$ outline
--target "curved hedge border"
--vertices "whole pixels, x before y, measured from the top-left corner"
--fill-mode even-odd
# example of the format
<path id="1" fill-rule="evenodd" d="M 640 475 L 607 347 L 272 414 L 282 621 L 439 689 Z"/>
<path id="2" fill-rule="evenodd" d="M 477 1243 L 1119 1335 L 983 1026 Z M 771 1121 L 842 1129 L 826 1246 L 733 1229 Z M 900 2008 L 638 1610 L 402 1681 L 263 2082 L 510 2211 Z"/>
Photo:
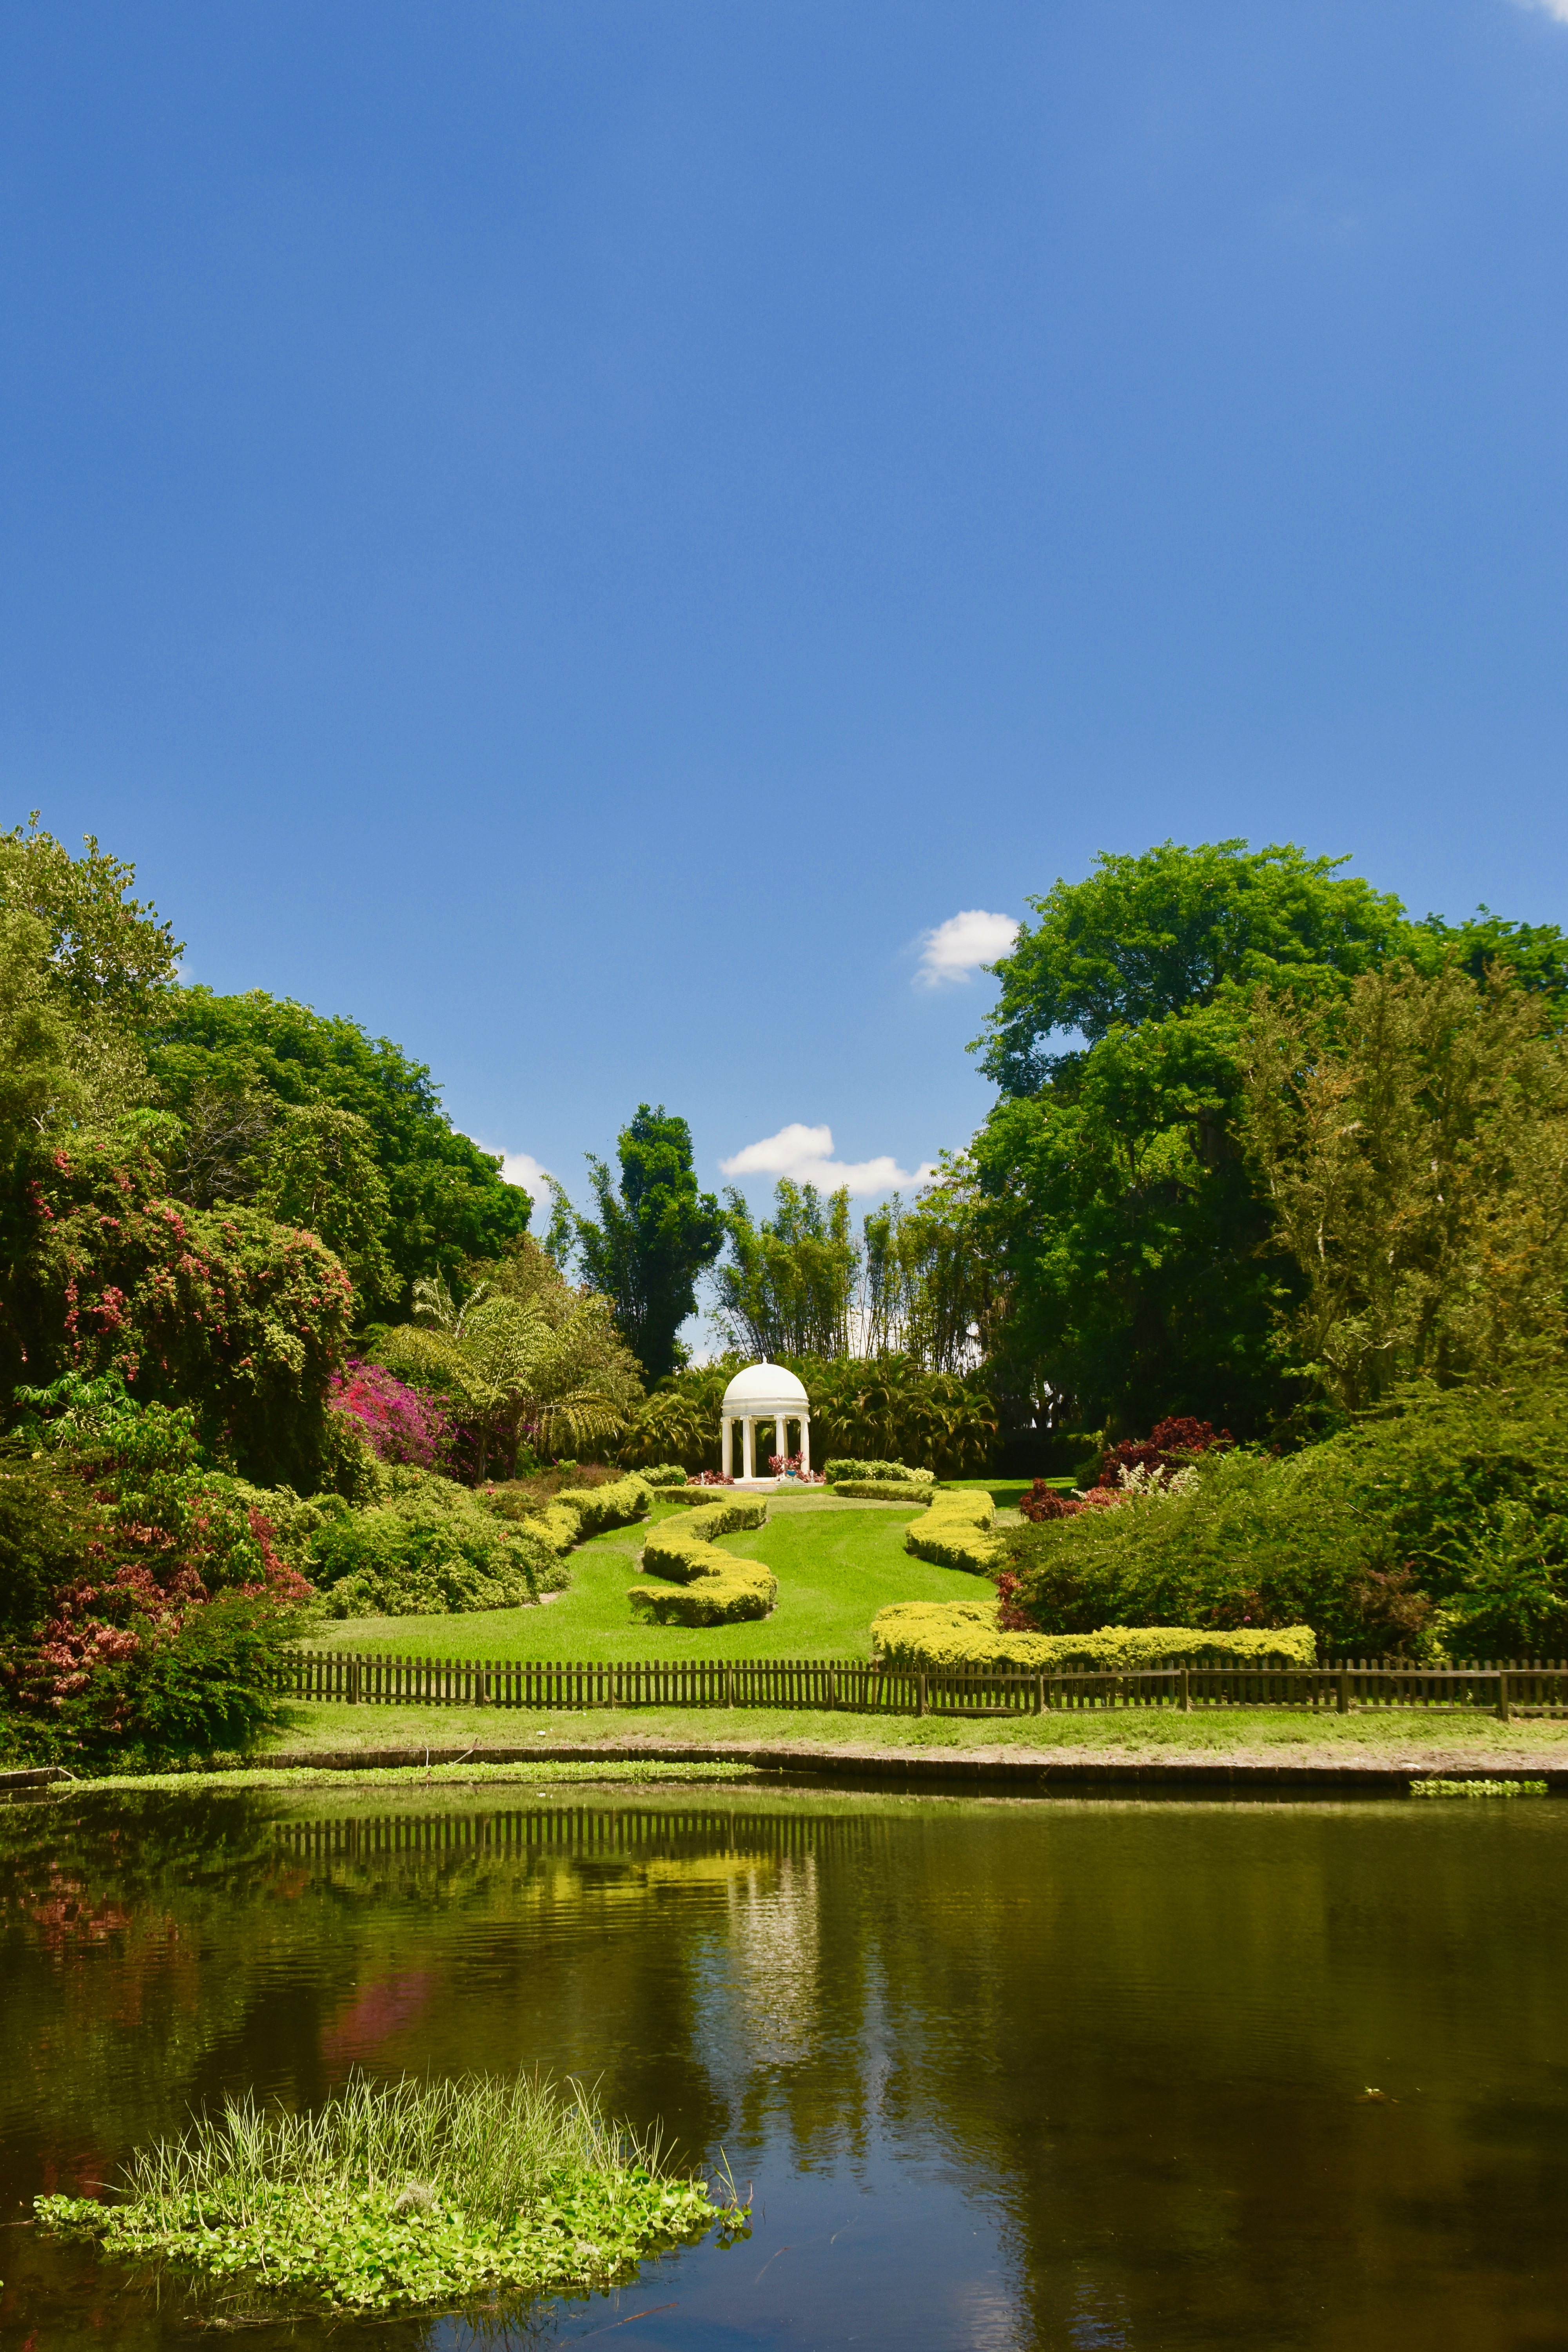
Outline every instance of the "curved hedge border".
<path id="1" fill-rule="evenodd" d="M 911 1523 L 905 1537 L 905 1550 L 930 1562 L 983 1575 L 990 1575 L 1001 1560 L 1001 1548 L 989 1533 L 994 1522 L 994 1499 L 985 1491 L 938 1492 L 922 1519 Z"/>
<path id="2" fill-rule="evenodd" d="M 835 1486 L 841 1481 L 890 1481 L 900 1484 L 934 1485 L 935 1473 L 928 1469 L 914 1468 L 899 1462 L 835 1458 L 824 1463 L 822 1475 L 827 1483 Z"/>
<path id="3" fill-rule="evenodd" d="M 838 1480 L 833 1483 L 832 1491 L 837 1495 L 851 1498 L 909 1503 L 923 1508 L 932 1502 L 936 1491 L 933 1485 L 910 1481 L 864 1478 Z"/>
<path id="4" fill-rule="evenodd" d="M 558 1557 L 590 1538 L 610 1528 L 633 1523 L 647 1515 L 653 1492 L 641 1475 L 631 1473 L 599 1486 L 563 1490 L 544 1508 L 516 1523 L 526 1529 L 538 1531 Z"/>
<path id="5" fill-rule="evenodd" d="M 871 1625 L 872 1654 L 888 1665 L 929 1672 L 965 1667 L 1056 1672 L 1133 1670 L 1180 1662 L 1247 1665 L 1276 1658 L 1306 1667 L 1317 1664 L 1317 1638 L 1311 1626 L 1226 1632 L 1165 1627 L 1105 1627 L 1093 1633 L 1049 1634 L 1000 1631 L 994 1603 L 898 1603 L 879 1612 Z"/>
<path id="6" fill-rule="evenodd" d="M 720 1501 L 679 1522 L 667 1521 L 650 1532 L 642 1553 L 642 1566 L 647 1575 L 668 1580 L 670 1591 L 645 1584 L 627 1589 L 632 1606 L 659 1622 L 700 1626 L 765 1617 L 776 1601 L 776 1580 L 763 1564 L 720 1550 L 712 1539 L 721 1534 L 758 1528 L 766 1523 L 766 1502 L 747 1500 Z"/>

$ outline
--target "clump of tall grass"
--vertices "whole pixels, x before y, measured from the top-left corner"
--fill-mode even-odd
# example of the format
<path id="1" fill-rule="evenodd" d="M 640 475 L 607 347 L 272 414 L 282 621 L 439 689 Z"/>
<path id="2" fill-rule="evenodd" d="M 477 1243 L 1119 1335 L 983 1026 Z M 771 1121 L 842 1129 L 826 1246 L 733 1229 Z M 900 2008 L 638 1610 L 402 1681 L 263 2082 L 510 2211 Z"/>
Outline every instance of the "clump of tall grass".
<path id="1" fill-rule="evenodd" d="M 220 2116 L 199 2118 L 182 2137 L 137 2153 L 127 2167 L 121 2202 L 38 2198 L 36 2210 L 46 2227 L 90 2231 L 112 2255 L 165 2255 L 218 2275 L 247 2274 L 258 2284 L 358 2307 L 458 2301 L 482 2289 L 599 2286 L 626 2273 L 655 2245 L 699 2237 L 710 2224 L 742 2225 L 730 2182 L 721 2206 L 702 2179 L 679 2177 L 664 2165 L 657 2134 L 644 2140 L 607 2120 L 584 2089 L 526 2076 L 379 2084 L 358 2075 L 311 2115 L 258 2106 L 253 2097 L 228 2101 Z"/>

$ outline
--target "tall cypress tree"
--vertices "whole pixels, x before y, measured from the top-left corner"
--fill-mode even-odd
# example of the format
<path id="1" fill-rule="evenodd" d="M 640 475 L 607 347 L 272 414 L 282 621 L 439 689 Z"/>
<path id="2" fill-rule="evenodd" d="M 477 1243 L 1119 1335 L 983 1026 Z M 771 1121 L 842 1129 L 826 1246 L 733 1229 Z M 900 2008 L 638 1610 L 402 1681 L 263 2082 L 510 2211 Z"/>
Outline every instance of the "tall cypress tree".
<path id="1" fill-rule="evenodd" d="M 589 1169 L 600 1217 L 575 1220 L 578 1246 L 589 1281 L 612 1300 L 618 1322 L 651 1382 L 676 1369 L 678 1328 L 696 1309 L 696 1276 L 718 1257 L 725 1231 L 717 1198 L 698 1189 L 689 1127 L 685 1119 L 644 1103 L 618 1139 L 619 1188 L 605 1162 L 589 1156 Z"/>

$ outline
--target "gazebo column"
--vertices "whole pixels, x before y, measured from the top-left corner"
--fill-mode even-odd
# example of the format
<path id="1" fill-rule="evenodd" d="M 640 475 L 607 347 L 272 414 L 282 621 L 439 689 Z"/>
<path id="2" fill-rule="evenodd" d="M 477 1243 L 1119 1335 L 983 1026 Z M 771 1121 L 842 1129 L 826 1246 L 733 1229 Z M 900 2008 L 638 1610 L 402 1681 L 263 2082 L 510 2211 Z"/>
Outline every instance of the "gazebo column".
<path id="1" fill-rule="evenodd" d="M 809 1416 L 803 1415 L 800 1420 L 800 1440 L 801 1471 L 803 1476 L 808 1475 L 811 1468 L 809 1441 Z"/>
<path id="2" fill-rule="evenodd" d="M 721 1472 L 725 1478 L 732 1478 L 733 1434 L 734 1423 L 732 1416 L 723 1415 L 721 1421 Z"/>
<path id="3" fill-rule="evenodd" d="M 754 1448 L 755 1417 L 748 1414 L 742 1419 L 743 1478 L 751 1482 L 755 1476 L 754 1463 Z"/>

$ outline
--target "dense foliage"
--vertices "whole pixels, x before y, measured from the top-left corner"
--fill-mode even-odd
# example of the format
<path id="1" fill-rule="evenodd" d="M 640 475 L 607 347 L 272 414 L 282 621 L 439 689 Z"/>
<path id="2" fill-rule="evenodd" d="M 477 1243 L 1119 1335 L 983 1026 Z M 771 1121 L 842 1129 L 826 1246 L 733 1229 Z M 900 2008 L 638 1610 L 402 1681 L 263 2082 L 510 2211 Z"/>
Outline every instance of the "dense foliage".
<path id="1" fill-rule="evenodd" d="M 73 1377 L 21 1397 L 28 1419 L 0 1465 L 0 1582 L 8 1643 L 0 1669 L 0 1740 L 19 1751 L 115 1766 L 243 1748 L 277 1716 L 276 1669 L 307 1585 L 278 1551 L 275 1528 L 250 1488 L 205 1461 L 191 1412 L 134 1402 L 114 1377 L 93 1381 Z"/>
<path id="2" fill-rule="evenodd" d="M 1217 1630 L 1309 1622 L 1332 1654 L 1444 1651 L 1461 1659 L 1568 1655 L 1568 1378 L 1539 1373 L 1496 1385 L 1410 1386 L 1386 1410 L 1290 1456 L 1248 1448 L 1211 1448 L 1166 1483 L 1149 1478 L 1108 1507 L 1015 1530 L 1005 1540 L 1015 1621 L 1048 1632 L 1088 1632 L 1103 1625 L 1184 1624 Z"/>
<path id="3" fill-rule="evenodd" d="M 473 1267 L 474 1281 L 459 1303 L 438 1276 L 415 1285 L 415 1322 L 384 1331 L 376 1348 L 380 1361 L 397 1377 L 441 1399 L 456 1428 L 457 1454 L 474 1478 L 512 1477 L 525 1451 L 574 1452 L 617 1438 L 642 1398 L 637 1363 L 619 1333 L 609 1301 L 598 1293 L 572 1286 L 545 1251 L 523 1237 L 501 1258 Z"/>
<path id="4" fill-rule="evenodd" d="M 605 1161 L 590 1157 L 590 1173 L 599 1213 L 597 1222 L 582 1216 L 572 1219 L 575 1243 L 590 1284 L 609 1300 L 619 1327 L 649 1381 L 673 1371 L 682 1354 L 677 1337 L 680 1325 L 696 1310 L 696 1279 L 717 1257 L 725 1235 L 717 1199 L 699 1192 L 694 1171 L 690 1129 L 685 1119 L 644 1103 L 618 1139 L 620 1181 L 618 1191 Z"/>
<path id="5" fill-rule="evenodd" d="M 1305 1008 L 1265 994 L 1255 1001 L 1242 1049 L 1247 1087 L 1243 1139 L 1271 1214 L 1273 1249 L 1291 1261 L 1296 1301 L 1289 1335 L 1302 1371 L 1348 1410 L 1363 1409 L 1405 1379 L 1497 1375 L 1527 1352 L 1559 1352 L 1568 1333 L 1568 1061 L 1545 1002 L 1497 964 L 1479 982 L 1451 964 L 1426 976 L 1403 964 L 1359 978 L 1332 1006 Z"/>
<path id="6" fill-rule="evenodd" d="M 116 1373 L 142 1400 L 189 1404 L 207 1451 L 258 1482 L 309 1487 L 334 1482 L 340 1449 L 325 1399 L 347 1335 L 352 1295 L 346 1272 L 312 1233 L 279 1224 L 250 1208 L 198 1211 L 168 1196 L 165 1155 L 172 1122 L 157 1114 L 133 1114 L 108 1132 L 82 1133 L 18 1156 L 10 1196 L 0 1202 L 0 1377 L 7 1389 L 70 1373 Z"/>
<path id="7" fill-rule="evenodd" d="M 1247 1108 L 1263 1002 L 1276 1006 L 1275 1024 L 1329 1022 L 1357 989 L 1403 961 L 1427 974 L 1500 959 L 1555 1023 L 1562 1000 L 1564 945 L 1558 932 L 1484 920 L 1464 928 L 1413 923 L 1397 902 L 1290 846 L 1256 851 L 1234 841 L 1189 850 L 1169 843 L 1139 857 L 1106 856 L 1084 883 L 1057 883 L 997 971 L 1002 991 L 984 1044 L 984 1066 L 1002 1091 L 964 1163 L 983 1203 L 983 1228 L 1005 1297 L 994 1329 L 993 1386 L 1045 1399 L 1058 1424 L 1138 1428 L 1169 1413 L 1196 1414 L 1251 1436 L 1267 1431 L 1316 1391 L 1278 1334 L 1299 1310 L 1306 1284 L 1300 1257 L 1277 1248 L 1277 1212 Z"/>
<path id="8" fill-rule="evenodd" d="M 949 1477 L 973 1475 L 985 1467 L 996 1441 L 997 1410 L 981 1377 L 931 1371 L 903 1357 L 817 1359 L 786 1355 L 777 1358 L 805 1383 L 811 1401 L 812 1454 L 908 1460 Z M 748 1359 L 735 1351 L 661 1382 L 633 1417 L 618 1447 L 619 1458 L 631 1465 L 679 1460 L 693 1474 L 720 1468 L 720 1409 L 725 1387 Z M 761 1424 L 759 1453 L 767 1454 L 766 1423 Z"/>
<path id="9" fill-rule="evenodd" d="M 258 992 L 228 997 L 195 986 L 165 992 L 147 1033 L 151 1068 L 164 1100 L 188 1130 L 178 1187 L 192 1201 L 275 1201 L 279 1215 L 310 1209 L 312 1228 L 353 1268 L 367 1310 L 405 1300 L 415 1278 L 441 1272 L 451 1279 L 469 1259 L 493 1255 L 527 1230 L 531 1195 L 501 1179 L 500 1162 L 452 1128 L 429 1070 L 387 1039 L 372 1039 L 356 1023 Z"/>

